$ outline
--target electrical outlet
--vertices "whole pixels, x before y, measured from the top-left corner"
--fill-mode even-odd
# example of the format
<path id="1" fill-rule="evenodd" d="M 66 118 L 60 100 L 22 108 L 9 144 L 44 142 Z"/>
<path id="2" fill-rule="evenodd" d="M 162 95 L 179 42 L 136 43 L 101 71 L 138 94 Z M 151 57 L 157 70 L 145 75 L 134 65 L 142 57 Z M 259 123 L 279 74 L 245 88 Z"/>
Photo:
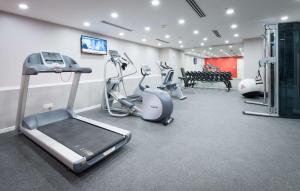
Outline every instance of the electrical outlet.
<path id="1" fill-rule="evenodd" d="M 48 103 L 43 105 L 43 109 L 46 111 L 51 111 L 53 108 L 53 103 Z"/>

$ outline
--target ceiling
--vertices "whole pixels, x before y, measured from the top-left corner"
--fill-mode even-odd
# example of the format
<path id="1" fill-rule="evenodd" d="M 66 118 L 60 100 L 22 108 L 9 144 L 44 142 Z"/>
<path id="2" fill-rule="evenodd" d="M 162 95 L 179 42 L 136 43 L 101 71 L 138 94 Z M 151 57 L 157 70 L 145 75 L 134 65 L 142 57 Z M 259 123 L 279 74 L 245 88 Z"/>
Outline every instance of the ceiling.
<path id="1" fill-rule="evenodd" d="M 180 48 L 178 41 L 182 39 L 184 48 L 191 48 L 200 47 L 201 42 L 206 44 L 203 46 L 208 46 L 223 45 L 226 39 L 231 44 L 241 43 L 246 38 L 259 37 L 263 32 L 263 23 L 272 23 L 280 21 L 281 16 L 285 15 L 289 16 L 289 21 L 300 20 L 300 0 L 195 0 L 208 17 L 200 18 L 188 4 L 185 0 L 160 0 L 160 5 L 156 7 L 151 6 L 151 0 L 0 0 L 1 5 L 0 10 L 51 22 L 94 32 L 114 37 L 158 47 L 158 43 L 157 38 L 171 42 L 167 44 L 162 43 L 161 47 L 165 47 Z M 134 30 L 130 32 L 100 23 L 104 20 Z M 26 10 L 21 10 L 17 7 L 19 3 L 25 3 L 30 7 Z M 236 12 L 232 15 L 225 15 L 226 8 L 234 8 Z M 215 37 L 211 31 L 216 29 L 221 33 L 222 38 Z M 111 12 L 117 12 L 120 16 L 116 19 L 111 17 Z M 178 24 L 178 19 L 184 19 L 186 23 L 182 25 Z M 91 22 L 91 26 L 87 27 L 83 26 L 83 22 Z M 235 29 L 229 28 L 233 24 L 237 24 L 239 28 Z M 148 33 L 143 28 L 150 25 L 151 29 Z M 199 30 L 198 36 L 193 34 L 193 30 Z M 170 35 L 169 39 L 164 38 L 166 34 Z M 237 32 L 240 37 L 233 37 Z M 119 36 L 120 32 L 124 33 L 123 37 Z M 205 36 L 208 40 L 206 41 L 202 40 Z M 142 42 L 143 37 L 148 41 Z M 167 26 L 164 28 L 160 27 L 163 25 Z"/>
<path id="2" fill-rule="evenodd" d="M 214 58 L 221 57 L 240 57 L 244 56 L 244 52 L 243 43 L 240 43 L 236 44 L 225 45 L 209 46 L 201 47 L 197 48 L 185 49 L 185 54 L 202 58 L 211 58 L 216 57 Z"/>

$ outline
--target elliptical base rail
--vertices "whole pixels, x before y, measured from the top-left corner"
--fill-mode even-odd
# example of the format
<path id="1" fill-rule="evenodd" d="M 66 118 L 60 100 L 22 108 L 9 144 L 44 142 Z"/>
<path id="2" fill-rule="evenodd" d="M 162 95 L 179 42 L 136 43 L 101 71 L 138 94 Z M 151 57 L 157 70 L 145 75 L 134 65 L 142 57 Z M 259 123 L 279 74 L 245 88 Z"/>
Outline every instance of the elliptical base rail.
<path id="1" fill-rule="evenodd" d="M 267 106 L 269 105 L 263 102 L 259 102 L 246 100 L 245 103 L 255 105 Z"/>
<path id="2" fill-rule="evenodd" d="M 277 114 L 268 113 L 258 112 L 247 111 L 243 111 L 243 114 L 246 115 L 258 116 L 267 117 L 279 117 L 279 115 Z"/>

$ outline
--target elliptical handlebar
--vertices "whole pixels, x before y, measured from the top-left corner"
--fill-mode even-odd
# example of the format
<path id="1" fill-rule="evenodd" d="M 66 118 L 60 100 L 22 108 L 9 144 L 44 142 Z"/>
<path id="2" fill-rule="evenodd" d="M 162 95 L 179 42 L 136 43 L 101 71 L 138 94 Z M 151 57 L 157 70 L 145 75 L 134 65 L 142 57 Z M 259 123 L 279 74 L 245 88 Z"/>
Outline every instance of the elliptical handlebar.
<path id="1" fill-rule="evenodd" d="M 142 76 L 146 76 L 149 75 L 145 72 L 144 72 L 143 68 L 140 69 Z"/>
<path id="2" fill-rule="evenodd" d="M 167 65 L 167 62 L 165 62 L 165 67 L 168 69 L 173 69 L 173 68 Z"/>
<path id="3" fill-rule="evenodd" d="M 123 78 L 136 74 L 138 71 L 136 67 L 126 53 L 124 53 L 124 54 L 126 58 L 121 57 L 117 51 L 110 51 L 110 55 L 111 57 L 109 61 L 111 61 L 117 68 L 117 64 L 122 70 L 126 70 L 127 66 L 130 64 L 132 65 L 134 69 L 133 72 L 131 72 L 125 75 L 120 71 L 118 76 L 120 80 L 123 80 Z"/>
<path id="4" fill-rule="evenodd" d="M 163 62 L 160 62 L 160 67 L 163 69 L 171 69 L 166 63 L 166 61 L 163 66 Z"/>
<path id="5" fill-rule="evenodd" d="M 163 62 L 160 62 L 160 67 L 164 69 L 167 69 L 166 66 L 163 65 Z"/>
<path id="6" fill-rule="evenodd" d="M 163 65 L 163 62 L 160 62 L 160 65 L 158 65 L 162 68 L 160 69 L 171 70 L 174 69 L 166 64 L 168 63 L 166 62 L 165 61 Z"/>
<path id="7" fill-rule="evenodd" d="M 133 62 L 129 57 L 127 54 L 127 53 L 124 52 L 124 56 L 127 58 L 125 60 L 130 64 L 133 66 L 134 70 L 134 72 L 129 75 L 132 75 L 134 74 L 137 73 L 138 70 L 137 69 Z"/>

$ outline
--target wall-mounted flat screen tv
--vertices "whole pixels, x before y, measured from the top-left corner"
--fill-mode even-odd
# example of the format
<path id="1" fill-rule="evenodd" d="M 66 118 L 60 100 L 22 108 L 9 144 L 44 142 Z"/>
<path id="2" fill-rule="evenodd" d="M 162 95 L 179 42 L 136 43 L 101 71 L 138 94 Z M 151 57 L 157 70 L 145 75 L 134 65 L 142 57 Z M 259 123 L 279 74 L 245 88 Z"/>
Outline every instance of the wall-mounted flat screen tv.
<path id="1" fill-rule="evenodd" d="M 84 53 L 90 54 L 105 55 L 107 54 L 107 40 L 91 37 L 82 35 L 81 38 L 81 52 Z"/>

